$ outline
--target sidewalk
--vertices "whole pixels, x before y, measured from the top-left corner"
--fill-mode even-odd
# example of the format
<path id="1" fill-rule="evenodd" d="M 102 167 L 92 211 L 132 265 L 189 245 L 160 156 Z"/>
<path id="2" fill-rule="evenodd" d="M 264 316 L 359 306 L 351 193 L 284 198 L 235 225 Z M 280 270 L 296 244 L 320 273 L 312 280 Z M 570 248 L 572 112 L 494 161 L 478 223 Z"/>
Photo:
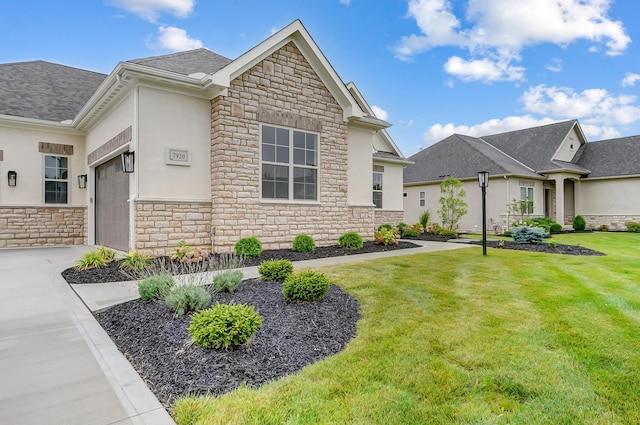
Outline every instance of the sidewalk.
<path id="1" fill-rule="evenodd" d="M 69 266 L 91 247 L 81 246 L 0 250 L 0 423 L 15 425 L 39 424 L 56 425 L 173 425 L 172 419 L 77 296 L 59 273 Z"/>

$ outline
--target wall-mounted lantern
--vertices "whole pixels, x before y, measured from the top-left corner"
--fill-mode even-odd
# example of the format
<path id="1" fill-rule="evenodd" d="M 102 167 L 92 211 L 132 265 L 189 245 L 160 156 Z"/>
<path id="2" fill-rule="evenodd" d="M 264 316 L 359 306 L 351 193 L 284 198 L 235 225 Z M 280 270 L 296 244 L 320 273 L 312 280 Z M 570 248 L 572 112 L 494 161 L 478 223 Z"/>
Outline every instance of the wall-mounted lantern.
<path id="1" fill-rule="evenodd" d="M 17 184 L 17 172 L 15 171 L 8 171 L 8 186 L 13 187 L 15 187 Z"/>
<path id="2" fill-rule="evenodd" d="M 122 166 L 124 172 L 127 173 L 133 173 L 134 171 L 134 164 L 135 156 L 134 152 L 131 152 L 127 151 L 129 152 L 124 152 L 121 154 Z"/>
<path id="3" fill-rule="evenodd" d="M 78 185 L 80 189 L 86 189 L 87 185 L 87 174 L 81 174 L 83 175 L 78 175 Z"/>

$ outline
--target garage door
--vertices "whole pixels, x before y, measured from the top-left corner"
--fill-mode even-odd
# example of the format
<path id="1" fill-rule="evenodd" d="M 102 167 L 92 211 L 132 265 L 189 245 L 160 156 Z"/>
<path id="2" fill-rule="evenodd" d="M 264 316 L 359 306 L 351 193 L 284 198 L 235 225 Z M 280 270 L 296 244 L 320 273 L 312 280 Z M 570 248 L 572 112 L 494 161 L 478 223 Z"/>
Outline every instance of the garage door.
<path id="1" fill-rule="evenodd" d="M 96 203 L 95 207 L 96 215 L 96 244 L 105 246 L 124 251 L 128 251 L 129 247 L 129 175 L 123 172 L 120 157 L 119 156 L 95 168 L 96 196 Z"/>

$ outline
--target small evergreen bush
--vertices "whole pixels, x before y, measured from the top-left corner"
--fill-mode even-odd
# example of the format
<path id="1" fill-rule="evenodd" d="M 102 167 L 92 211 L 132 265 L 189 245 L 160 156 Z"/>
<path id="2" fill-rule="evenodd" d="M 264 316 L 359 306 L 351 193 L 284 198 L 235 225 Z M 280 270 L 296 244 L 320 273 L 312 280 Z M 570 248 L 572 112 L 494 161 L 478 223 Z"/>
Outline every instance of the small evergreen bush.
<path id="1" fill-rule="evenodd" d="M 573 229 L 578 231 L 585 230 L 586 226 L 586 222 L 582 216 L 578 215 L 574 218 L 573 223 Z"/>
<path id="2" fill-rule="evenodd" d="M 545 238 L 546 234 L 545 230 L 539 227 L 523 226 L 519 226 L 512 229 L 512 236 L 515 242 L 522 244 L 536 243 L 541 242 Z"/>
<path id="3" fill-rule="evenodd" d="M 191 284 L 185 284 L 174 288 L 165 298 L 165 302 L 175 311 L 175 316 L 178 317 L 190 312 L 201 310 L 207 307 L 211 301 L 212 298 L 210 293 L 203 287 Z"/>
<path id="4" fill-rule="evenodd" d="M 374 237 L 376 244 L 389 245 L 398 245 L 398 234 L 396 229 L 382 229 L 375 233 Z"/>
<path id="5" fill-rule="evenodd" d="M 629 222 L 626 227 L 627 231 L 627 232 L 640 233 L 640 223 L 638 222 Z"/>
<path id="6" fill-rule="evenodd" d="M 254 307 L 243 304 L 224 304 L 216 303 L 213 307 L 202 311 L 193 315 L 188 330 L 195 343 L 200 347 L 217 349 L 226 348 L 230 346 L 237 346 L 246 343 L 259 329 L 262 323 L 262 319 L 256 311 Z"/>
<path id="7" fill-rule="evenodd" d="M 352 232 L 348 232 L 339 237 L 339 244 L 342 248 L 355 249 L 361 249 L 363 246 L 363 241 L 361 237 L 358 233 Z"/>
<path id="8" fill-rule="evenodd" d="M 443 238 L 448 239 L 454 239 L 458 236 L 456 231 L 455 230 L 451 230 L 444 227 L 438 227 L 435 233 L 437 235 Z"/>
<path id="9" fill-rule="evenodd" d="M 263 280 L 268 281 L 278 281 L 283 282 L 288 276 L 292 274 L 293 270 L 293 265 L 290 260 L 282 259 L 280 260 L 267 260 L 262 262 L 259 267 L 258 271 Z"/>
<path id="10" fill-rule="evenodd" d="M 213 277 L 213 285 L 216 291 L 223 292 L 229 292 L 233 293 L 241 283 L 243 278 L 243 273 L 238 270 L 225 270 Z"/>
<path id="11" fill-rule="evenodd" d="M 157 275 L 151 276 L 138 283 L 138 292 L 142 300 L 146 300 L 147 301 L 157 299 L 162 299 L 170 293 L 175 284 L 175 282 L 170 274 L 161 274 Z"/>
<path id="12" fill-rule="evenodd" d="M 404 237 L 411 237 L 416 238 L 420 236 L 424 231 L 424 228 L 421 223 L 417 223 L 410 226 L 405 226 L 401 233 L 403 238 Z"/>
<path id="13" fill-rule="evenodd" d="M 320 300 L 325 297 L 329 289 L 330 284 L 326 276 L 322 273 L 307 270 L 295 274 L 291 274 L 285 281 L 283 287 L 283 294 L 286 299 L 290 301 L 295 301 L 299 302 Z"/>
<path id="14" fill-rule="evenodd" d="M 255 237 L 246 237 L 248 238 L 243 238 L 237 241 L 234 247 L 235 252 L 237 256 L 244 258 L 252 258 L 259 257 L 262 251 L 262 246 L 259 240 Z"/>
<path id="15" fill-rule="evenodd" d="M 405 228 L 408 227 L 408 224 L 402 222 L 398 224 L 396 228 L 397 228 L 400 233 L 402 233 Z"/>
<path id="16" fill-rule="evenodd" d="M 561 224 L 555 222 L 550 225 L 550 233 L 558 233 L 562 232 L 563 228 Z"/>
<path id="17" fill-rule="evenodd" d="M 379 231 L 385 229 L 392 230 L 394 228 L 391 224 L 385 223 L 379 226 L 377 230 Z"/>
<path id="18" fill-rule="evenodd" d="M 313 252 L 316 248 L 314 240 L 311 236 L 304 234 L 300 234 L 295 237 L 292 244 L 292 250 L 298 252 Z"/>

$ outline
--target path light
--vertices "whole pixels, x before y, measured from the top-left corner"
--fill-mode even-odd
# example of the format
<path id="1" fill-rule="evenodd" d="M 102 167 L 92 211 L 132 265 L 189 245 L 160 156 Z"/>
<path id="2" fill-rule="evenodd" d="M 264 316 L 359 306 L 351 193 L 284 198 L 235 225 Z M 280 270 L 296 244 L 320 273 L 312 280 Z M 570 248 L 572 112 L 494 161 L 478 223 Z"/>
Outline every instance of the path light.
<path id="1" fill-rule="evenodd" d="M 122 166 L 124 173 L 133 173 L 134 171 L 134 162 L 135 156 L 134 152 L 124 152 L 121 154 Z"/>
<path id="2" fill-rule="evenodd" d="M 80 189 L 86 189 L 87 185 L 87 174 L 82 174 L 84 175 L 78 175 L 78 185 Z"/>
<path id="3" fill-rule="evenodd" d="M 17 172 L 15 171 L 8 171 L 8 186 L 13 187 L 15 187 L 17 183 Z"/>
<path id="4" fill-rule="evenodd" d="M 482 190 L 482 238 L 483 256 L 486 256 L 486 194 L 486 189 L 489 183 L 489 173 L 486 171 L 478 172 L 478 183 Z"/>

